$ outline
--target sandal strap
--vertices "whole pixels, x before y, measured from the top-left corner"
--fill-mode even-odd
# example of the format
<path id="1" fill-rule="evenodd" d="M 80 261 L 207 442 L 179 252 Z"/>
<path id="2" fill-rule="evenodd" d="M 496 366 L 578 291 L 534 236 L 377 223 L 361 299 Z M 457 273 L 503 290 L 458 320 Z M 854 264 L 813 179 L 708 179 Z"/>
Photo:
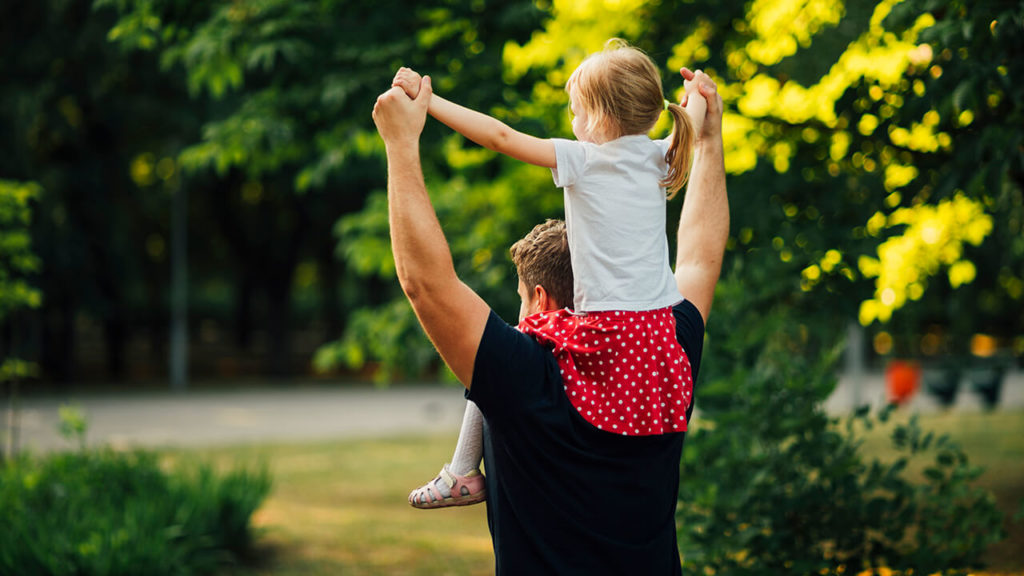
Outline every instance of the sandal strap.
<path id="1" fill-rule="evenodd" d="M 435 484 L 440 477 L 440 476 L 417 489 L 413 492 L 411 500 L 419 501 L 424 496 L 425 503 L 436 502 L 444 500 L 444 497 L 436 487 Z"/>
<path id="2" fill-rule="evenodd" d="M 483 478 L 479 471 L 474 470 L 465 475 L 456 475 L 450 471 L 449 464 L 445 464 L 438 476 L 449 488 L 449 490 L 453 497 L 465 497 L 483 490 Z"/>
<path id="3" fill-rule="evenodd" d="M 485 497 L 486 493 L 483 476 L 478 469 L 470 471 L 466 476 L 454 474 L 450 468 L 450 464 L 445 464 L 435 479 L 410 493 L 410 504 L 418 508 L 431 508 L 472 504 L 482 501 Z M 440 491 L 441 482 L 449 488 L 450 497 L 444 497 Z"/>
<path id="4" fill-rule="evenodd" d="M 443 480 L 450 490 L 454 489 L 458 481 L 453 474 L 449 471 L 449 464 L 445 464 L 439 473 L 439 477 Z"/>

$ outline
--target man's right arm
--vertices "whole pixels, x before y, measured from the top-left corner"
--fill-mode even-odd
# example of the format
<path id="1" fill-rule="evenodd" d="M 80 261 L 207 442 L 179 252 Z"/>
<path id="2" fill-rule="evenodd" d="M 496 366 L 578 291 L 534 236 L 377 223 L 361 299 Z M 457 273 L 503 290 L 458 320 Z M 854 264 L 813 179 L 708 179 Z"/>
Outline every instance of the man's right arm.
<path id="1" fill-rule="evenodd" d="M 456 275 L 449 248 L 427 192 L 420 163 L 419 139 L 425 120 L 430 91 L 429 77 L 421 82 L 426 93 L 411 101 L 401 89 L 393 88 L 379 97 L 374 107 L 373 118 L 385 143 L 388 162 L 388 204 L 391 242 L 398 278 L 424 330 L 446 363 L 465 387 L 470 388 L 478 347 L 491 310 L 486 303 Z"/>
<path id="2" fill-rule="evenodd" d="M 696 151 L 679 223 L 675 276 L 679 292 L 695 305 L 706 323 L 710 311 L 715 289 L 720 273 L 729 231 L 729 212 L 724 165 L 724 156 L 721 127 L 722 111 L 722 100 L 713 82 L 703 73 L 694 74 L 685 68 L 682 75 L 688 80 L 694 79 L 707 104 L 707 112 L 696 146 Z"/>

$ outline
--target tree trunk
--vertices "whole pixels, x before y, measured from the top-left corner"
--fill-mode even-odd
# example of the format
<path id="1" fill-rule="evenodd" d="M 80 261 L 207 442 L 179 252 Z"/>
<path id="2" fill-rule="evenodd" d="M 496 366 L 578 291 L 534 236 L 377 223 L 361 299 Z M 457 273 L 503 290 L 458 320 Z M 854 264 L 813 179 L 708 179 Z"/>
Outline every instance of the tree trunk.
<path id="1" fill-rule="evenodd" d="M 288 234 L 272 252 L 277 255 L 269 267 L 270 272 L 266 280 L 268 303 L 268 313 L 267 324 L 270 348 L 268 352 L 269 372 L 276 376 L 291 375 L 291 296 L 294 274 L 299 258 L 300 249 L 308 231 L 309 223 L 307 197 L 297 195 L 286 186 L 282 186 L 284 196 L 283 203 L 291 216 L 285 229 L 278 232 Z M 272 218 L 277 218 L 275 214 L 267 214 Z"/>
<path id="2" fill-rule="evenodd" d="M 147 275 L 147 300 L 148 310 L 147 319 L 148 345 L 151 365 L 161 367 L 165 366 L 164 351 L 167 335 L 166 309 L 163 300 L 162 279 L 159 274 L 152 271 Z"/>
<path id="3" fill-rule="evenodd" d="M 326 340 L 331 341 L 340 338 L 344 328 L 344 320 L 338 293 L 339 286 L 338 275 L 338 264 L 334 257 L 333 243 L 325 242 L 323 246 L 317 246 L 319 277 L 319 284 L 321 292 L 321 303 L 322 317 L 326 325 Z"/>
<path id="4" fill-rule="evenodd" d="M 49 300 L 47 308 L 43 313 L 43 330 L 41 352 L 41 363 L 45 374 L 50 375 L 56 382 L 63 383 L 71 382 L 75 375 L 75 348 L 76 338 L 74 323 L 75 307 L 72 297 L 64 290 L 48 293 Z"/>
<path id="5" fill-rule="evenodd" d="M 239 350 L 248 350 L 251 343 L 252 317 L 253 302 L 255 287 L 254 274 L 246 261 L 241 263 L 242 268 L 236 276 L 237 280 L 235 286 L 234 320 L 233 327 L 235 344 Z"/>
<path id="6" fill-rule="evenodd" d="M 269 341 L 269 347 L 267 357 L 269 373 L 274 376 L 287 376 L 291 374 L 291 352 L 290 315 L 291 273 L 269 279 L 267 287 L 268 304 L 267 311 L 267 326 Z"/>
<path id="7" fill-rule="evenodd" d="M 127 331 L 120 303 L 112 305 L 111 315 L 105 320 L 104 331 L 106 346 L 106 367 L 108 375 L 114 380 L 122 380 L 125 374 L 125 358 L 124 351 L 127 339 Z"/>

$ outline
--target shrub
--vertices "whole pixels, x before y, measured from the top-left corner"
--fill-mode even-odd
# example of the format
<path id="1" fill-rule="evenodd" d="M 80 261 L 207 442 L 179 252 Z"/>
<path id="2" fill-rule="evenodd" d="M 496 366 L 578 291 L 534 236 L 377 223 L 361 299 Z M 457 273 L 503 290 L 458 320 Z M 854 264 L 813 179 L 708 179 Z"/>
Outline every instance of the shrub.
<path id="1" fill-rule="evenodd" d="M 38 575 L 175 575 L 204 574 L 242 557 L 250 547 L 252 534 L 249 518 L 269 492 L 270 482 L 267 470 L 251 471 L 239 469 L 219 476 L 206 464 L 166 472 L 154 454 L 146 452 L 119 453 L 107 448 L 39 457 L 21 456 L 0 469 L 0 517 L 5 527 L 0 532 L 0 574 Z"/>
<path id="2" fill-rule="evenodd" d="M 970 485 L 981 473 L 948 438 L 922 433 L 915 420 L 893 428 L 892 439 L 899 456 L 889 463 L 867 458 L 862 452 L 857 428 L 887 421 L 888 410 L 873 418 L 864 408 L 843 424 L 825 413 L 821 403 L 835 387 L 835 372 L 840 330 L 828 326 L 827 315 L 802 315 L 793 304 L 745 289 L 735 281 L 721 284 L 703 369 L 706 380 L 698 385 L 699 424 L 685 446 L 678 512 L 680 543 L 685 565 L 694 573 L 726 575 L 771 574 L 851 574 L 882 567 L 921 574 L 954 573 L 976 565 L 987 545 L 1001 538 L 1001 516 L 990 493 Z M 907 464 L 929 458 L 921 481 L 911 480 Z"/>

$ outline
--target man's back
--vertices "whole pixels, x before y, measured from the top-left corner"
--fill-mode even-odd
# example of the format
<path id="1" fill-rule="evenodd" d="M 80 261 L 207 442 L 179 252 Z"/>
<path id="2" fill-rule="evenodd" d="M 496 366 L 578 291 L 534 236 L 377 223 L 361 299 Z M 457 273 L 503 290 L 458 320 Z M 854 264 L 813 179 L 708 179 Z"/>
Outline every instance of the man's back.
<path id="1" fill-rule="evenodd" d="M 471 390 L 467 396 L 479 405 L 489 424 L 484 456 L 488 477 L 488 518 L 493 536 L 498 574 L 678 574 L 680 570 L 674 517 L 683 434 L 625 437 L 599 430 L 578 415 L 564 393 L 557 364 L 550 352 L 492 314 L 481 341 Z M 698 370 L 703 334 L 702 318 L 692 304 L 685 302 L 676 307 L 677 337 L 693 361 L 694 374 Z"/>

